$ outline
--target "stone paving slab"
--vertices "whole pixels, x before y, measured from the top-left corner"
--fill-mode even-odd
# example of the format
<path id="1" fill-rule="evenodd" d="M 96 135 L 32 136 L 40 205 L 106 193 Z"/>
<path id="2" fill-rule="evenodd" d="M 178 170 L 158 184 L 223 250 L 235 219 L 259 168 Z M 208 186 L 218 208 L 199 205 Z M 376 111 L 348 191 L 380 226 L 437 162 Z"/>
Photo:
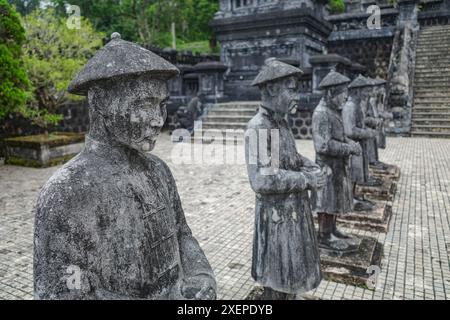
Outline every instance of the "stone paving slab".
<path id="1" fill-rule="evenodd" d="M 323 280 L 319 287 L 308 294 L 321 299 L 450 299 L 450 163 L 450 139 L 388 138 L 388 149 L 380 151 L 381 160 L 387 163 L 400 165 L 402 172 L 393 206 L 391 222 L 388 234 L 358 230 L 343 229 L 361 236 L 372 236 L 384 245 L 384 255 L 375 291 Z M 254 194 L 249 185 L 245 165 L 213 165 L 199 164 L 180 165 L 178 157 L 171 157 L 173 147 L 169 135 L 164 133 L 154 152 L 166 161 L 172 170 L 176 180 L 188 222 L 210 261 L 216 274 L 218 283 L 218 298 L 223 299 L 244 299 L 256 285 L 250 275 L 254 214 Z M 0 165 L 0 299 L 32 299 L 32 277 L 33 209 L 39 189 L 57 168 L 37 169 Z M 312 141 L 298 140 L 298 149 L 305 156 L 314 158 Z"/>

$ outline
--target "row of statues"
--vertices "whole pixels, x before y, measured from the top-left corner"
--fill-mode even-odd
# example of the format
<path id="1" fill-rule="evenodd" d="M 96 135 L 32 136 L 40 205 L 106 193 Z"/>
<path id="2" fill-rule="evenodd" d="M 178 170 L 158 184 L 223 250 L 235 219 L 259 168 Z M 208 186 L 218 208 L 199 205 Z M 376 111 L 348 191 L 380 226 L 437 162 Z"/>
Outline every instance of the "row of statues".
<path id="1" fill-rule="evenodd" d="M 375 204 L 356 193 L 356 184 L 378 185 L 382 183 L 370 175 L 369 164 L 382 167 L 378 157 L 378 145 L 385 147 L 384 123 L 388 113 L 384 111 L 384 81 L 360 76 L 353 80 L 333 70 L 322 80 L 319 87 L 324 94 L 312 117 L 312 133 L 316 157 L 315 163 L 299 154 L 296 148 L 294 137 L 285 118 L 291 107 L 299 104 L 298 76 L 302 74 L 302 70 L 272 58 L 267 60 L 262 70 L 253 83 L 261 90 L 261 106 L 257 114 L 248 124 L 248 131 L 279 132 L 279 144 L 258 140 L 255 148 L 250 133 L 246 137 L 246 154 L 248 174 L 252 188 L 256 194 L 256 213 L 252 269 L 252 277 L 264 287 L 264 297 L 268 299 L 288 299 L 299 293 L 308 291 L 318 286 L 321 280 L 320 251 L 336 255 L 350 254 L 359 250 L 360 240 L 337 229 L 337 217 L 350 214 L 355 211 L 370 211 Z M 263 158 L 274 154 L 278 156 L 279 170 L 270 175 L 264 174 L 271 163 Z M 319 229 L 317 236 L 312 213 L 317 212 Z M 248 160 L 256 158 L 253 162 Z"/>
<path id="2" fill-rule="evenodd" d="M 157 55 L 135 44 L 122 40 L 116 32 L 110 42 L 93 57 L 70 84 L 69 92 L 88 97 L 90 116 L 90 130 L 84 151 L 57 171 L 41 190 L 36 207 L 34 249 L 34 286 L 36 299 L 216 299 L 216 284 L 213 271 L 206 257 L 187 224 L 174 179 L 168 166 L 160 159 L 150 153 L 167 116 L 165 106 L 169 98 L 168 81 L 179 73 L 177 68 Z M 262 103 L 258 112 L 248 125 L 251 130 L 278 130 L 278 169 L 267 175 L 270 164 L 262 159 L 258 148 L 251 148 L 246 138 L 246 157 L 258 160 L 247 164 L 250 183 L 256 194 L 256 214 L 253 253 L 252 277 L 265 287 L 265 294 L 267 299 L 285 299 L 318 286 L 322 278 L 319 249 L 347 252 L 357 249 L 357 241 L 336 228 L 336 217 L 351 213 L 358 204 L 364 209 L 371 205 L 369 201 L 354 196 L 354 183 L 378 183 L 369 175 L 368 164 L 380 165 L 376 151 L 384 142 L 382 127 L 384 114 L 379 107 L 382 90 L 374 98 L 373 87 L 382 88 L 382 83 L 361 76 L 353 81 L 333 70 L 320 84 L 325 96 L 313 114 L 313 136 L 317 157 L 314 163 L 298 153 L 286 116 L 299 102 L 299 78 L 302 70 L 275 59 L 269 59 L 253 83 L 261 89 Z M 273 144 L 267 141 L 257 141 L 264 145 L 269 156 L 274 152 Z M 319 214 L 319 235 L 315 231 L 313 210 Z M 191 111 L 196 112 L 199 101 L 192 101 Z"/>

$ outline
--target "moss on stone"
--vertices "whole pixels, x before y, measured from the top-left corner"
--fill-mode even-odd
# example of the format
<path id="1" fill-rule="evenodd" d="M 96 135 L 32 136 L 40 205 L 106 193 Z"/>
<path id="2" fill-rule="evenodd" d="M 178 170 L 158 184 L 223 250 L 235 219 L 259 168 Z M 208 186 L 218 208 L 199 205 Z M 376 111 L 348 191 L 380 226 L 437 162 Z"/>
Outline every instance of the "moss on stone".
<path id="1" fill-rule="evenodd" d="M 10 138 L 5 139 L 5 145 L 12 147 L 23 147 L 37 150 L 41 150 L 41 146 L 57 147 L 58 146 L 67 145 L 75 143 L 84 142 L 85 137 L 84 134 L 76 133 L 64 133 L 56 132 L 47 135 L 43 134 L 39 135 L 25 136 Z"/>
<path id="2" fill-rule="evenodd" d="M 43 164 L 36 160 L 16 157 L 9 157 L 5 160 L 5 164 L 10 165 L 22 166 L 26 167 L 39 168 L 45 168 L 63 164 L 67 162 L 77 155 L 75 154 L 70 154 L 72 155 L 68 155 L 54 158 L 50 159 L 47 163 Z"/>

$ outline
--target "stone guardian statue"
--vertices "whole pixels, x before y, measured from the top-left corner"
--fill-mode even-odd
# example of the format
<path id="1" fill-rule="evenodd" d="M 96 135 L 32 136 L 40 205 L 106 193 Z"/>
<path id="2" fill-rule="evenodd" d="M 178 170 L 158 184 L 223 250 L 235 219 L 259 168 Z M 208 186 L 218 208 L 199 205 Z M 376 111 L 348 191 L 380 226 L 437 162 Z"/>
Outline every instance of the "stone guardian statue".
<path id="1" fill-rule="evenodd" d="M 40 192 L 36 210 L 34 241 L 34 292 L 37 299 L 214 299 L 216 295 L 216 285 L 214 275 L 209 263 L 187 224 L 175 182 L 168 166 L 159 158 L 149 153 L 153 148 L 166 118 L 165 104 L 169 97 L 168 80 L 179 73 L 177 68 L 157 55 L 137 45 L 120 39 L 120 34 L 114 33 L 111 41 L 94 56 L 78 74 L 69 86 L 69 92 L 87 97 L 90 111 L 90 131 L 86 139 L 85 149 L 53 175 Z"/>
<path id="2" fill-rule="evenodd" d="M 342 115 L 345 133 L 348 138 L 356 142 L 360 145 L 362 151 L 360 155 L 352 155 L 351 160 L 351 174 L 353 185 L 353 193 L 356 201 L 355 204 L 355 210 L 360 211 L 373 209 L 373 204 L 363 198 L 356 195 L 356 184 L 364 185 L 368 185 L 374 180 L 371 177 L 369 170 L 369 166 L 368 145 L 377 134 L 376 130 L 366 127 L 365 122 L 365 116 L 362 105 L 364 97 L 362 90 L 369 86 L 367 79 L 360 75 L 349 85 L 349 97 L 343 108 Z"/>
<path id="3" fill-rule="evenodd" d="M 308 191 L 322 187 L 326 181 L 324 175 L 315 163 L 300 155 L 297 151 L 294 137 L 286 119 L 287 114 L 299 104 L 299 83 L 298 78 L 303 72 L 299 69 L 270 57 L 265 63 L 261 71 L 252 83 L 261 90 L 262 102 L 258 112 L 248 124 L 245 139 L 246 160 L 250 184 L 256 195 L 256 205 L 252 268 L 252 278 L 264 287 L 264 299 L 289 299 L 299 293 L 305 292 L 317 287 L 321 280 L 320 258 Z"/>
<path id="4" fill-rule="evenodd" d="M 324 91 L 324 96 L 314 111 L 312 119 L 312 132 L 314 145 L 316 153 L 316 162 L 327 174 L 327 181 L 325 187 L 312 193 L 313 209 L 318 213 L 319 231 L 319 246 L 328 254 L 338 254 L 349 253 L 358 250 L 357 240 L 339 230 L 336 225 L 337 216 L 348 214 L 353 211 L 353 194 L 350 170 L 350 157 L 354 155 L 359 156 L 362 148 L 355 142 L 346 137 L 341 112 L 348 95 L 347 86 L 351 79 L 333 70 L 320 83 L 319 88 Z"/>

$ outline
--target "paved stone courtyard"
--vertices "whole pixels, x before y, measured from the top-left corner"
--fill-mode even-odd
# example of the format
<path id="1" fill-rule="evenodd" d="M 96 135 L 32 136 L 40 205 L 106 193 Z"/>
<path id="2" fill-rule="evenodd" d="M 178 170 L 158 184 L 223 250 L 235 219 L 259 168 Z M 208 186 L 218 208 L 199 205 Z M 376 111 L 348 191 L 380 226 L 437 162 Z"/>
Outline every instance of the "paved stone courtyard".
<path id="1" fill-rule="evenodd" d="M 322 299 L 445 299 L 450 298 L 450 176 L 450 140 L 413 138 L 388 138 L 388 149 L 380 152 L 381 160 L 401 167 L 402 173 L 393 207 L 393 214 L 388 234 L 363 232 L 376 238 L 384 245 L 384 256 L 376 290 L 371 290 L 325 281 L 310 294 Z M 155 153 L 168 162 L 175 176 L 188 222 L 210 261 L 216 274 L 218 283 L 218 299 L 244 299 L 255 285 L 250 276 L 252 238 L 254 214 L 254 193 L 250 189 L 244 165 L 207 165 L 203 164 L 180 165 L 177 157 L 171 159 L 172 145 L 169 135 L 165 132 L 158 143 Z M 0 299 L 32 299 L 32 270 L 33 208 L 39 189 L 57 168 L 37 169 L 0 165 Z M 313 159 L 314 153 L 311 141 L 301 140 L 297 142 L 299 152 Z"/>

